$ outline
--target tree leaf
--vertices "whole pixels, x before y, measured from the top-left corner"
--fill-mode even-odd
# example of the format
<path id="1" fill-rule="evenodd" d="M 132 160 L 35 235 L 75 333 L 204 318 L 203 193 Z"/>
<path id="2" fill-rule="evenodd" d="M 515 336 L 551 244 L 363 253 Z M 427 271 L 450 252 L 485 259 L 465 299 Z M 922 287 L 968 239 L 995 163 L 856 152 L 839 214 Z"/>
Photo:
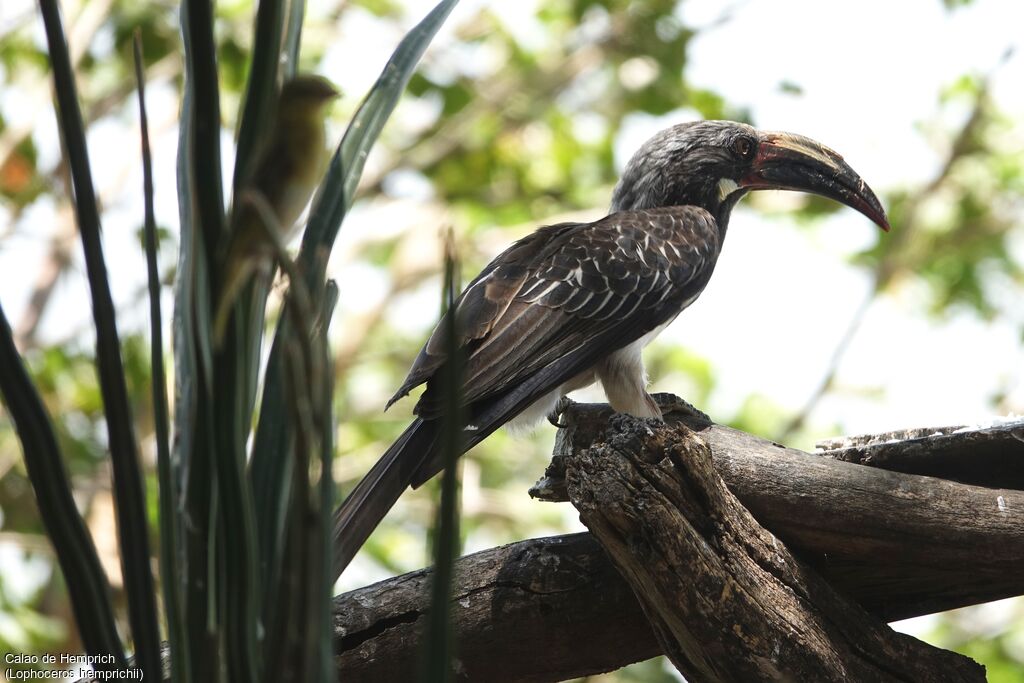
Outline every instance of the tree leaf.
<path id="1" fill-rule="evenodd" d="M 149 548 L 145 496 L 132 417 L 129 404 L 115 316 L 101 243 L 99 214 L 93 186 L 83 123 L 77 100 L 77 91 L 66 40 L 56 0 L 39 0 L 47 39 L 58 106 L 58 122 L 70 168 L 74 194 L 74 206 L 84 252 L 97 340 L 97 368 L 104 405 L 113 474 L 113 487 L 122 565 L 128 597 L 129 617 L 136 650 L 136 662 L 147 678 L 158 681 L 161 674 L 159 652 L 160 642 Z"/>
<path id="2" fill-rule="evenodd" d="M 26 466 L 41 516 L 55 550 L 69 593 L 76 621 L 86 653 L 96 657 L 113 655 L 119 668 L 126 666 L 123 648 L 116 629 L 110 597 L 111 591 L 91 537 L 73 499 L 71 486 L 50 417 L 26 370 L 14 344 L 13 335 L 3 310 L 0 305 L 0 389 L 22 445 Z"/>
<path id="3" fill-rule="evenodd" d="M 443 0 L 415 27 L 405 36 L 355 115 L 330 163 L 327 174 L 316 195 L 298 260 L 308 291 L 319 291 L 318 283 L 323 281 L 327 258 L 361 175 L 366 157 L 391 113 L 427 46 L 458 1 Z M 275 576 L 274 559 L 279 557 L 288 493 L 291 486 L 293 464 L 287 450 L 290 435 L 283 386 L 283 353 L 290 328 L 287 315 L 282 314 L 269 357 L 258 426 L 255 438 L 250 472 L 255 498 L 261 565 L 264 577 Z M 273 600 L 273 580 L 265 583 L 267 600 Z"/>
<path id="4" fill-rule="evenodd" d="M 161 287 L 157 261 L 158 239 L 155 221 L 152 163 L 145 98 L 145 86 L 141 32 L 137 30 L 134 37 L 135 73 L 138 93 L 143 170 L 144 227 L 150 309 L 151 363 L 151 379 L 159 489 L 160 559 L 161 585 L 164 597 L 169 647 L 171 681 L 180 681 L 187 653 L 187 638 L 184 629 L 179 583 L 175 567 L 178 557 L 177 481 L 172 471 L 170 455 L 169 422 L 162 334 Z"/>

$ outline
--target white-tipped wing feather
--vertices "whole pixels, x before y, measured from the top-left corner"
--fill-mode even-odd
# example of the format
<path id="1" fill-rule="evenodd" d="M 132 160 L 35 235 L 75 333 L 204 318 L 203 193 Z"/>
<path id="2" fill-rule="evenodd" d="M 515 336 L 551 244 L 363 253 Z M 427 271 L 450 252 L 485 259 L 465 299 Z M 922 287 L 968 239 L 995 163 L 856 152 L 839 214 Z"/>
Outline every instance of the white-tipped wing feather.
<path id="1" fill-rule="evenodd" d="M 591 346 L 587 355 L 598 359 L 628 345 L 676 316 L 705 287 L 718 253 L 718 232 L 713 218 L 697 207 L 672 207 L 640 211 L 619 212 L 590 224 L 561 224 L 542 228 L 504 251 L 468 286 L 455 305 L 467 358 L 463 398 L 469 405 L 499 395 L 526 378 L 545 369 L 559 359 Z M 439 326 L 418 356 L 405 382 L 392 400 L 396 400 L 417 385 L 428 381 L 445 360 Z M 415 410 L 422 417 L 432 417 L 436 411 L 429 387 Z M 704 245 L 703 250 L 687 248 L 695 242 Z"/>

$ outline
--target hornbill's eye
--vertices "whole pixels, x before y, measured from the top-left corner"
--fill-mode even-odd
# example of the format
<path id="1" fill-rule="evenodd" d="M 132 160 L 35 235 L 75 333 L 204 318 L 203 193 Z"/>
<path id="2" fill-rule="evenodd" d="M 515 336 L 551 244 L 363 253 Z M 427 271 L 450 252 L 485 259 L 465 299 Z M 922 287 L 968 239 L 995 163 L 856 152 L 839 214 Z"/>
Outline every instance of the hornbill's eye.
<path id="1" fill-rule="evenodd" d="M 732 144 L 733 151 L 740 157 L 744 159 L 748 159 L 752 156 L 754 149 L 754 142 L 748 137 L 742 136 L 735 139 Z"/>

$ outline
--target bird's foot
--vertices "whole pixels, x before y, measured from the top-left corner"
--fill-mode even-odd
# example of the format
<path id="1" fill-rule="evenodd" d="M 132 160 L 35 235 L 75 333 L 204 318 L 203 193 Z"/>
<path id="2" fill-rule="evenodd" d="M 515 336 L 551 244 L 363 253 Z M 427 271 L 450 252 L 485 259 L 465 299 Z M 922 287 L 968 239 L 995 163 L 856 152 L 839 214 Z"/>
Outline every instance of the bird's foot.
<path id="1" fill-rule="evenodd" d="M 560 420 L 563 413 L 575 402 L 566 396 L 562 396 L 558 401 L 553 408 L 547 415 L 547 420 L 554 426 L 559 429 L 566 428 L 568 425 Z"/>
<path id="2" fill-rule="evenodd" d="M 712 423 L 713 421 L 708 415 L 691 404 L 675 395 L 662 393 L 655 395 L 656 402 L 660 409 L 663 416 L 673 413 L 682 414 L 705 422 Z"/>

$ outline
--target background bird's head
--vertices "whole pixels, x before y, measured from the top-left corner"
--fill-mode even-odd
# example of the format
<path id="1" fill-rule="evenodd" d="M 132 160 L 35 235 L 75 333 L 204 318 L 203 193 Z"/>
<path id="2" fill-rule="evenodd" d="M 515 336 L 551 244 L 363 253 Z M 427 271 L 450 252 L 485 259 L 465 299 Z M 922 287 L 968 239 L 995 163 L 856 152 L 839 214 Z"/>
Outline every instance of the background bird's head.
<path id="1" fill-rule="evenodd" d="M 326 79 L 320 76 L 304 74 L 290 79 L 284 83 L 281 90 L 279 102 L 280 114 L 284 116 L 297 114 L 314 115 L 319 116 L 324 107 L 340 94 L 338 90 Z"/>
<path id="2" fill-rule="evenodd" d="M 834 151 L 806 137 L 780 132 L 763 132 L 745 124 L 727 121 L 702 121 L 679 124 L 661 131 L 646 142 L 631 158 L 613 194 L 612 211 L 679 205 L 694 205 L 707 209 L 724 229 L 732 208 L 748 191 L 762 189 L 796 190 L 822 195 L 856 209 L 887 231 L 889 225 L 882 206 L 873 192 L 854 170 Z"/>
<path id="3" fill-rule="evenodd" d="M 276 117 L 274 124 L 274 144 L 281 148 L 272 152 L 278 155 L 287 154 L 301 159 L 313 155 L 313 160 L 319 160 L 324 144 L 324 118 L 326 106 L 339 95 L 338 90 L 326 79 L 320 76 L 303 74 L 296 76 L 283 84 L 277 105 Z"/>
<path id="4" fill-rule="evenodd" d="M 327 157 L 324 123 L 325 109 L 340 93 L 327 79 L 313 75 L 299 75 L 284 83 L 279 97 L 271 134 L 264 142 L 262 152 L 254 172 L 252 184 L 265 196 L 275 211 L 282 226 L 287 229 L 298 217 L 320 180 Z"/>

